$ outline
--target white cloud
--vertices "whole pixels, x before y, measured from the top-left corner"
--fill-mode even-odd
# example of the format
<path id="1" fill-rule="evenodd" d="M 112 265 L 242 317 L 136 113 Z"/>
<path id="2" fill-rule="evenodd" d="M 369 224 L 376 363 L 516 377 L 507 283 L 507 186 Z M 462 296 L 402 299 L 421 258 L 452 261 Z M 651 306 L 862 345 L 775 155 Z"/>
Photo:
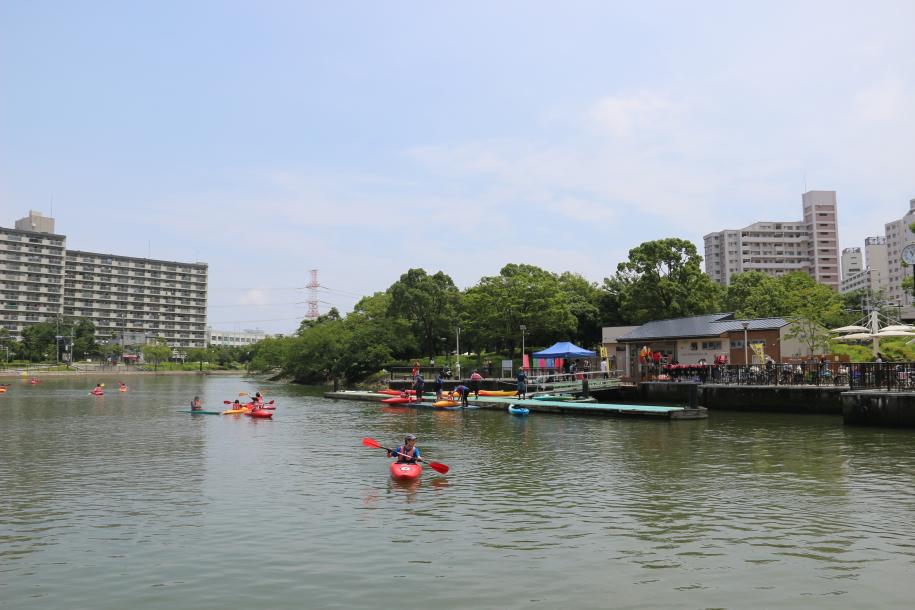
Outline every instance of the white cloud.
<path id="1" fill-rule="evenodd" d="M 587 114 L 588 119 L 592 124 L 618 138 L 624 138 L 646 129 L 657 130 L 660 125 L 667 124 L 678 110 L 677 106 L 671 101 L 662 96 L 650 93 L 642 93 L 632 96 L 608 96 L 597 101 L 590 109 Z"/>

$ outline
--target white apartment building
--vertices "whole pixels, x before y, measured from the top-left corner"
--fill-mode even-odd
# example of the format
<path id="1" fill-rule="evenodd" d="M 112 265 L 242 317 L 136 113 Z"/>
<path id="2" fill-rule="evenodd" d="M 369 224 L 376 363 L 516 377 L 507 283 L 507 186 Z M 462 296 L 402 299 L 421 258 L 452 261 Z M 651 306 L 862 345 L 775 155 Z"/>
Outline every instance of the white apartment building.
<path id="1" fill-rule="evenodd" d="M 56 319 L 61 310 L 64 289 L 65 249 L 66 237 L 53 233 L 53 220 L 32 212 L 29 217 L 16 222 L 16 229 L 0 228 L 0 327 L 5 328 L 14 339 L 21 339 L 21 330 L 31 324 Z M 48 229 L 44 232 L 34 231 L 31 227 Z M 42 221 L 51 220 L 50 225 Z"/>
<path id="2" fill-rule="evenodd" d="M 843 277 L 840 288 L 841 294 L 862 289 L 869 289 L 872 293 L 887 292 L 889 287 L 889 278 L 887 262 L 887 246 L 885 237 L 876 236 L 866 238 L 864 252 L 864 268 L 856 272 L 844 273 L 845 265 L 845 251 L 850 250 L 861 250 L 857 248 L 848 248 L 843 251 Z"/>
<path id="3" fill-rule="evenodd" d="M 263 330 L 255 329 L 246 329 L 242 331 L 232 331 L 218 330 L 208 327 L 207 330 L 207 339 L 209 345 L 218 346 L 240 346 L 253 344 L 265 338 L 266 334 Z"/>
<path id="4" fill-rule="evenodd" d="M 888 269 L 888 284 L 887 295 L 890 301 L 901 307 L 912 309 L 913 301 L 911 292 L 903 290 L 901 285 L 904 278 L 913 274 L 915 267 L 909 266 L 903 267 L 901 253 L 906 246 L 915 242 L 915 234 L 908 228 L 915 220 L 915 198 L 909 201 L 910 209 L 901 219 L 885 224 L 887 265 Z M 904 317 L 911 318 L 904 313 Z"/>
<path id="5" fill-rule="evenodd" d="M 841 260 L 842 278 L 843 280 L 855 274 L 862 272 L 864 268 L 864 261 L 861 248 L 857 247 L 849 247 L 842 250 Z"/>
<path id="6" fill-rule="evenodd" d="M 66 236 L 54 234 L 54 220 L 32 211 L 29 216 L 16 222 L 16 229 L 0 228 L 0 321 L 15 339 L 21 339 L 22 330 L 30 324 L 64 318 L 87 318 L 96 325 L 97 338 L 123 342 L 129 337 L 162 338 L 172 347 L 205 347 L 206 341 L 207 266 L 203 263 L 184 263 L 66 250 Z"/>
<path id="7" fill-rule="evenodd" d="M 785 222 L 771 221 L 755 223 L 742 229 L 718 231 L 704 236 L 706 273 L 718 284 L 729 285 L 733 276 L 746 271 L 759 271 L 776 277 L 792 271 L 803 271 L 819 282 L 839 290 L 838 236 L 837 229 L 837 207 L 835 191 L 810 191 L 802 195 L 803 220 Z"/>
<path id="8" fill-rule="evenodd" d="M 182 263 L 171 261 L 146 259 L 79 251 L 68 251 L 67 256 L 63 316 L 68 317 L 86 317 L 96 325 L 96 336 L 117 339 L 126 334 L 143 334 L 164 339 L 171 347 L 206 347 L 207 265 L 203 263 Z"/>

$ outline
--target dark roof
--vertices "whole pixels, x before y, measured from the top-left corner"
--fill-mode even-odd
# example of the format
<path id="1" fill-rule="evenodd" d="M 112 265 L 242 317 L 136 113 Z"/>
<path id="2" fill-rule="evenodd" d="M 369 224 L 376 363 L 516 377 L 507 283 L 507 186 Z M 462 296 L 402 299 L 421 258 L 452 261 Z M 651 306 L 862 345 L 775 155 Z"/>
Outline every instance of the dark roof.
<path id="1" fill-rule="evenodd" d="M 697 316 L 655 321 L 649 322 L 621 336 L 616 340 L 621 342 L 679 338 L 704 337 L 716 337 L 726 332 L 743 331 L 743 321 L 749 322 L 748 330 L 767 330 L 778 329 L 788 324 L 783 318 L 771 318 L 744 320 L 735 320 L 732 312 Z"/>

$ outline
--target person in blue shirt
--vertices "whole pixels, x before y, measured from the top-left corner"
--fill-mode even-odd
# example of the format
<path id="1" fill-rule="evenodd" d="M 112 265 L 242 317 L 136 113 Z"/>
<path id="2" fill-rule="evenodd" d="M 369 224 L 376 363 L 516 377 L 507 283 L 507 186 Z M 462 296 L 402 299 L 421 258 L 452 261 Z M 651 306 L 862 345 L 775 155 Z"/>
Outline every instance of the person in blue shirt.
<path id="1" fill-rule="evenodd" d="M 520 369 L 516 377 L 517 381 L 517 388 L 518 396 L 523 399 L 526 397 L 526 386 L 527 376 L 524 370 Z"/>
<path id="2" fill-rule="evenodd" d="M 415 446 L 416 436 L 412 434 L 407 434 L 404 440 L 404 444 L 393 451 L 388 450 L 388 457 L 396 457 L 396 463 L 405 463 L 414 464 L 423 461 L 421 457 L 419 449 Z"/>
<path id="3" fill-rule="evenodd" d="M 421 401 L 423 398 L 423 394 L 425 382 L 421 374 L 417 374 L 414 381 L 414 387 L 415 391 L 416 401 Z"/>
<path id="4" fill-rule="evenodd" d="M 468 407 L 468 399 L 470 388 L 462 384 L 460 384 L 455 387 L 453 391 L 457 393 L 460 397 L 462 407 Z"/>
<path id="5" fill-rule="evenodd" d="M 441 372 L 439 372 L 436 378 L 434 383 L 434 387 L 436 395 L 436 400 L 441 401 L 442 400 L 443 382 L 444 381 L 443 376 Z"/>

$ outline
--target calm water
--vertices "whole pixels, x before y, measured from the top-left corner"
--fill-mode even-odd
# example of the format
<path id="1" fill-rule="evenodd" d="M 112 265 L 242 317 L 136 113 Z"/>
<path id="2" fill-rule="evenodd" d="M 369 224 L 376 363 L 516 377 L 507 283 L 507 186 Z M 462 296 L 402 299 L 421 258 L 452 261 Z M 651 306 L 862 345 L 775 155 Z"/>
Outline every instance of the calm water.
<path id="1" fill-rule="evenodd" d="M 256 386 L 241 378 L 128 378 L 130 393 L 91 397 L 86 393 L 96 380 L 47 380 L 34 387 L 16 381 L 0 401 L 0 607 L 17 609 L 332 608 L 797 608 L 912 607 L 915 590 L 915 437 L 912 432 L 845 428 L 838 418 L 713 413 L 709 420 L 677 423 L 545 415 L 517 418 L 498 412 L 428 412 L 312 397 L 303 389 L 269 384 L 259 386 L 280 405 L 272 422 L 225 416 L 192 416 L 175 412 L 197 393 L 214 409 Z M 405 432 L 415 432 L 425 456 L 452 467 L 446 478 L 427 468 L 419 485 L 394 484 L 389 478 L 384 451 L 361 446 L 363 436 L 394 445 Z"/>

